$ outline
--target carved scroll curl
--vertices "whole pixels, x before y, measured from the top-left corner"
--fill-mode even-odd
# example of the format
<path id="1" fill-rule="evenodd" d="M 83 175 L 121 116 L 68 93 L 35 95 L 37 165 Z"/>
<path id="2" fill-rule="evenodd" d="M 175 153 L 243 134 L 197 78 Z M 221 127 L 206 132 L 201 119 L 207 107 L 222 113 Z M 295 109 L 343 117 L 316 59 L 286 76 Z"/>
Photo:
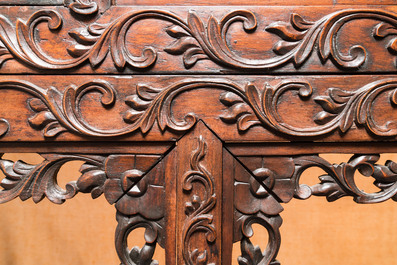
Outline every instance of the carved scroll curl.
<path id="1" fill-rule="evenodd" d="M 345 196 L 352 196 L 357 203 L 376 203 L 385 201 L 391 198 L 397 202 L 397 163 L 388 160 L 385 165 L 380 165 L 376 164 L 380 156 L 378 155 L 353 155 L 347 163 L 335 164 L 331 164 L 319 156 L 303 156 L 294 158 L 295 170 L 293 178 L 296 184 L 295 197 L 301 199 L 308 199 L 311 195 L 322 196 L 326 196 L 328 201 L 334 201 Z M 381 191 L 374 193 L 367 193 L 358 188 L 355 182 L 354 177 L 356 170 L 365 176 L 372 176 L 375 180 L 374 185 L 378 187 Z M 311 186 L 303 184 L 299 184 L 300 177 L 305 170 L 312 167 L 318 167 L 324 170 L 326 174 L 319 177 L 321 183 Z"/>
<path id="2" fill-rule="evenodd" d="M 41 163 L 34 165 L 28 164 L 22 161 L 15 162 L 3 159 L 0 159 L 0 170 L 2 170 L 6 177 L 1 181 L 0 186 L 4 189 L 0 191 L 0 203 L 5 203 L 19 196 L 21 200 L 28 200 L 31 196 L 35 203 L 40 202 L 46 196 L 51 202 L 59 204 L 63 203 L 67 199 L 73 198 L 79 191 L 84 192 L 91 192 L 94 199 L 103 193 L 103 187 L 106 180 L 106 175 L 102 168 L 105 157 L 88 155 L 73 155 L 51 154 L 41 154 L 44 159 Z M 60 187 L 57 183 L 57 174 L 61 167 L 67 162 L 76 160 L 85 162 L 81 169 L 82 174 L 78 180 L 70 182 L 66 185 L 66 190 Z"/>
<path id="3" fill-rule="evenodd" d="M 201 198 L 197 195 L 193 195 L 191 201 L 186 203 L 185 208 L 185 212 L 187 216 L 183 226 L 183 245 L 182 254 L 186 263 L 190 265 L 201 264 L 211 264 L 208 255 L 207 250 L 201 251 L 198 249 L 191 250 L 190 241 L 193 234 L 201 232 L 201 233 L 205 233 L 205 237 L 208 243 L 211 243 L 215 241 L 217 237 L 217 233 L 213 224 L 213 216 L 210 212 L 215 207 L 216 201 L 216 197 L 214 185 L 214 181 L 211 175 L 200 162 L 204 159 L 207 151 L 207 144 L 200 135 L 198 148 L 194 151 L 190 161 L 191 171 L 186 172 L 182 179 L 183 179 L 183 183 L 182 187 L 185 192 L 193 192 L 193 182 L 201 184 L 204 190 L 204 198 Z"/>
<path id="4" fill-rule="evenodd" d="M 130 217 L 125 216 L 117 212 L 117 217 L 118 225 L 116 231 L 116 237 L 115 239 L 116 249 L 122 265 L 156 265 L 159 263 L 152 259 L 154 254 L 157 242 L 162 246 L 163 231 L 162 224 L 160 225 L 161 222 L 148 220 L 138 215 Z M 127 240 L 129 234 L 134 230 L 141 227 L 141 228 L 145 228 L 145 233 L 144 237 L 146 242 L 143 248 L 135 247 L 130 250 L 128 249 Z"/>
<path id="5" fill-rule="evenodd" d="M 359 127 L 364 127 L 373 135 L 384 137 L 397 136 L 397 126 L 395 121 L 390 121 L 383 125 L 376 122 L 374 116 L 374 102 L 382 95 L 391 92 L 388 96 L 391 106 L 397 106 L 397 79 L 384 79 L 366 85 L 353 91 L 336 88 L 329 88 L 326 95 L 316 96 L 312 99 L 324 109 L 313 117 L 313 126 L 300 127 L 287 123 L 278 111 L 279 99 L 288 91 L 297 91 L 300 98 L 306 101 L 313 95 L 313 88 L 308 82 L 298 80 L 284 81 L 274 87 L 267 84 L 262 88 L 250 83 L 242 87 L 227 80 L 189 80 L 164 88 L 156 88 L 143 84 L 137 84 L 136 93 L 125 98 L 125 102 L 130 108 L 124 113 L 123 118 L 125 122 L 120 129 L 102 129 L 92 126 L 85 121 L 79 108 L 80 103 L 84 95 L 91 91 L 97 91 L 102 94 L 101 102 L 104 107 L 112 107 L 116 100 L 116 91 L 107 81 L 97 80 L 85 83 L 79 86 L 71 85 L 62 93 L 54 87 L 46 89 L 24 81 L 0 81 L 0 89 L 15 89 L 27 92 L 36 98 L 29 100 L 29 105 L 36 114 L 29 119 L 30 125 L 36 129 L 43 130 L 44 137 L 53 137 L 60 133 L 67 131 L 90 136 L 110 137 L 124 135 L 139 130 L 143 133 L 150 131 L 156 121 L 161 131 L 168 129 L 177 132 L 183 132 L 189 130 L 196 122 L 198 117 L 193 113 L 188 113 L 180 120 L 175 117 L 171 107 L 175 98 L 184 92 L 201 89 L 213 89 L 226 91 L 220 95 L 220 102 L 229 108 L 220 117 L 224 123 L 236 123 L 239 131 L 243 132 L 254 126 L 261 126 L 287 136 L 308 137 L 322 136 L 337 130 L 345 134 L 355 124 Z M 10 126 L 6 120 L 0 119 L 0 137 L 9 132 Z"/>
<path id="6" fill-rule="evenodd" d="M 89 125 L 82 117 L 79 108 L 80 101 L 85 94 L 91 91 L 99 91 L 102 95 L 101 102 L 104 107 L 112 106 L 115 102 L 116 98 L 116 92 L 112 86 L 107 82 L 102 80 L 93 80 L 80 86 L 70 85 L 63 93 L 53 87 L 46 89 L 25 81 L 0 81 L 0 89 L 14 89 L 29 93 L 36 98 L 29 101 L 30 108 L 37 113 L 29 119 L 30 125 L 36 129 L 43 129 L 43 133 L 45 137 L 53 137 L 60 133 L 67 131 L 75 132 L 88 135 L 97 136 L 102 136 L 115 133 L 112 131 L 102 131 Z M 7 128 L 2 130 L 4 135 L 6 131 Z"/>
<path id="7" fill-rule="evenodd" d="M 128 51 L 126 40 L 126 34 L 135 22 L 145 19 L 154 19 L 171 22 L 172 26 L 166 30 L 171 37 L 176 38 L 175 42 L 164 48 L 167 53 L 175 55 L 183 54 L 183 61 L 186 68 L 194 66 L 198 60 L 209 59 L 226 67 L 238 69 L 249 69 L 270 70 L 292 62 L 296 68 L 300 67 L 317 48 L 323 63 L 330 59 L 336 66 L 355 70 L 364 64 L 367 56 L 365 48 L 357 45 L 351 47 L 348 54 L 342 54 L 338 48 L 337 35 L 342 27 L 349 21 L 368 19 L 382 22 L 374 28 L 374 36 L 378 38 L 384 38 L 390 35 L 396 35 L 397 17 L 394 13 L 373 9 L 355 9 L 337 11 L 322 18 L 315 22 L 307 21 L 297 14 L 291 14 L 291 25 L 284 22 L 274 22 L 266 28 L 269 32 L 279 35 L 283 40 L 275 45 L 274 50 L 279 56 L 266 59 L 253 59 L 243 58 L 233 52 L 228 43 L 227 34 L 229 27 L 236 22 L 242 22 L 244 30 L 249 33 L 254 31 L 257 27 L 257 20 L 255 14 L 247 10 L 234 10 L 219 20 L 212 16 L 205 22 L 193 11 L 189 11 L 186 21 L 174 14 L 163 10 L 146 10 L 130 12 L 110 23 L 105 25 L 94 23 L 84 29 L 74 29 L 68 33 L 79 43 L 67 51 L 75 58 L 65 59 L 52 58 L 40 49 L 35 36 L 35 29 L 39 22 L 47 22 L 50 30 L 60 30 L 62 23 L 62 17 L 56 11 L 44 10 L 34 13 L 26 22 L 18 20 L 15 27 L 6 17 L 0 15 L 0 39 L 4 46 L 0 48 L 0 63 L 11 58 L 15 58 L 29 65 L 39 69 L 69 69 L 83 64 L 89 61 L 92 67 L 97 67 L 106 57 L 110 53 L 115 66 L 121 70 L 127 65 L 136 68 L 148 68 L 156 62 L 158 52 L 152 47 L 144 48 L 140 56 L 135 56 Z M 80 14 L 92 14 L 97 12 L 98 7 L 95 2 L 86 0 L 75 0 L 69 4 L 70 9 Z M 387 48 L 392 52 L 396 50 L 397 42 L 393 41 Z"/>

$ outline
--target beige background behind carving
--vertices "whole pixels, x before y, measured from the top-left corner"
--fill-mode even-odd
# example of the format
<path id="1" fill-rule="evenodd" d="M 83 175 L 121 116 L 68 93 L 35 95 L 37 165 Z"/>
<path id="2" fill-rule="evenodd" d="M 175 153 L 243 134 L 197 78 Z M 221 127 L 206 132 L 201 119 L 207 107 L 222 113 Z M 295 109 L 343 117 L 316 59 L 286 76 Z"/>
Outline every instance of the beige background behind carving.
<path id="1" fill-rule="evenodd" d="M 0 206 L 0 265 L 89 265 L 94 264 L 114 265 L 119 264 L 113 245 L 114 231 L 116 225 L 114 208 L 102 197 L 93 201 L 88 194 L 81 194 L 62 205 L 54 205 L 46 199 L 36 205 L 30 200 L 22 202 L 18 199 Z M 325 199 L 313 197 L 305 201 L 295 200 L 284 206 L 282 231 L 282 245 L 278 258 L 283 265 L 331 265 L 342 264 L 359 265 L 386 264 L 390 265 L 397 264 L 397 203 L 390 201 L 375 205 L 359 205 L 353 202 L 351 198 L 345 198 L 333 203 L 327 203 Z M 65 166 L 60 173 L 60 185 L 78 177 L 78 169 L 81 163 L 73 162 Z M 31 163 L 40 163 L 40 156 L 27 154 L 6 154 L 5 158 L 13 160 L 22 159 Z M 265 247 L 266 232 L 259 228 L 253 241 Z M 373 190 L 370 179 L 360 177 L 358 182 L 364 190 Z M 349 155 L 328 155 L 327 158 L 334 162 L 348 161 Z M 130 236 L 130 240 L 142 245 L 141 231 Z M 316 177 L 307 175 L 302 180 L 306 183 L 316 183 Z M 397 155 L 384 155 L 381 164 L 387 159 L 397 160 Z M 155 254 L 163 265 L 163 250 Z M 322 171 L 311 170 L 311 174 L 318 176 Z M 237 244 L 234 253 L 237 259 L 239 249 Z"/>

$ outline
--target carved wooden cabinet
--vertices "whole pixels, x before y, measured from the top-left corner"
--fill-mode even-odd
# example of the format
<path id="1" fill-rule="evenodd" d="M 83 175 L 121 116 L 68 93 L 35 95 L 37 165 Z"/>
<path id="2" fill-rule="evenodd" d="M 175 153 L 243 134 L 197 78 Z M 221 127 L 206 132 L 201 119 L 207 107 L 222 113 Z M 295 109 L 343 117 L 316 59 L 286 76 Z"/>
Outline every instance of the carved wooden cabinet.
<path id="1" fill-rule="evenodd" d="M 0 152 L 38 152 L 43 162 L 36 164 L 0 159 L 0 168 L 6 177 L 1 181 L 0 202 L 7 202 L 18 197 L 23 200 L 31 199 L 37 203 L 45 198 L 58 205 L 80 193 L 90 193 L 93 199 L 102 196 L 117 209 L 116 250 L 122 264 L 157 264 L 152 259 L 156 247 L 165 248 L 166 264 L 279 264 L 276 258 L 281 240 L 280 232 L 282 205 L 293 199 L 307 199 L 312 196 L 324 196 L 330 202 L 349 195 L 358 203 L 376 203 L 397 199 L 397 164 L 392 161 L 378 163 L 380 153 L 396 153 L 397 117 L 397 79 L 396 74 L 397 36 L 397 8 L 394 1 L 290 1 L 286 7 L 285 1 L 271 0 L 262 3 L 238 1 L 214 3 L 116 0 L 55 0 L 9 1 L 0 2 L 0 137 Z M 80 174 L 63 189 L 57 183 L 58 170 L 68 161 L 84 161 Z M 254 223 L 268 230 L 269 240 L 265 250 L 255 246 L 250 241 Z M 372 193 L 362 191 L 357 185 L 354 176 L 357 171 L 372 178 L 379 191 Z M 145 228 L 145 244 L 131 249 L 127 248 L 127 236 L 137 228 Z M 325 171 L 314 186 L 300 182 L 302 174 L 314 166 Z M 334 165 L 322 157 L 322 153 L 354 153 L 350 160 Z M 232 261 L 232 245 L 241 241 L 241 254 L 237 261 Z"/>

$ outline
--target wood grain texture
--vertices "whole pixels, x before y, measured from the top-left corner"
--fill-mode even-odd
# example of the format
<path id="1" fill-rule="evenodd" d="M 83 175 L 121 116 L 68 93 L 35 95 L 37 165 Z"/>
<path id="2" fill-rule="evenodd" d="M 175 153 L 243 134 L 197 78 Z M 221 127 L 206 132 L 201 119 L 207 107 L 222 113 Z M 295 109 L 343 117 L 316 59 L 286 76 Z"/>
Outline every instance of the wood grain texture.
<path id="1" fill-rule="evenodd" d="M 290 77 L 254 76 L 203 77 L 199 76 L 151 76 L 121 77 L 98 76 L 93 80 L 88 76 L 79 77 L 79 82 L 74 82 L 76 76 L 69 76 L 59 81 L 56 88 L 45 76 L 34 76 L 19 78 L 12 76 L 0 76 L 0 101 L 4 107 L 0 112 L 2 141 L 43 141 L 47 140 L 68 141 L 97 141 L 103 139 L 122 141 L 175 141 L 191 128 L 199 120 L 204 120 L 224 141 L 336 141 L 340 142 L 377 141 L 392 141 L 397 134 L 395 113 L 397 80 L 394 76 L 383 77 L 379 75 L 357 76 L 331 76 L 326 79 L 315 75 Z M 97 119 L 97 113 L 101 113 L 103 119 Z"/>
<path id="2" fill-rule="evenodd" d="M 395 152 L 397 92 L 396 62 L 397 48 L 397 8 L 388 1 L 375 5 L 362 1 L 349 5 L 341 0 L 298 3 L 272 0 L 267 3 L 236 1 L 207 7 L 205 2 L 190 1 L 181 6 L 166 5 L 162 0 L 154 7 L 152 1 L 65 0 L 61 5 L 40 1 L 28 5 L 0 6 L 0 151 L 41 152 L 42 160 L 36 164 L 0 159 L 0 168 L 5 176 L 1 183 L 0 202 L 7 202 L 17 197 L 39 202 L 46 197 L 53 203 L 60 204 L 82 192 L 96 198 L 103 194 L 106 200 L 116 208 L 115 247 L 122 265 L 156 265 L 155 249 L 164 248 L 166 264 L 210 265 L 231 263 L 234 243 L 240 243 L 240 253 L 236 260 L 239 265 L 279 265 L 277 258 L 281 243 L 282 203 L 288 203 L 292 198 L 307 199 L 312 196 L 324 196 L 330 202 L 349 195 L 356 202 L 366 204 L 397 199 L 397 164 L 392 161 L 379 163 L 380 153 L 387 151 Z M 69 161 L 81 161 L 80 174 L 62 188 L 58 183 L 58 172 Z M 324 151 L 335 153 L 353 152 L 352 157 L 335 165 L 321 156 Z M 375 179 L 375 191 L 362 191 L 357 183 L 356 172 Z M 307 170 L 316 167 L 325 172 L 315 184 L 308 184 L 300 178 Z M 259 226 L 268 234 L 266 247 L 256 246 L 254 233 Z M 141 241 L 129 245 L 129 239 L 139 229 L 144 229 Z"/>
<path id="3" fill-rule="evenodd" d="M 22 14 L 27 16 L 16 20 L 14 15 L 2 16 L 0 22 L 2 29 L 0 33 L 2 44 L 1 71 L 5 73 L 26 72 L 40 73 L 65 71 L 75 73 L 140 73 L 145 72 L 156 73 L 185 72 L 191 70 L 198 73 L 228 73 L 311 72 L 361 73 L 368 72 L 394 72 L 396 68 L 395 63 L 395 40 L 396 12 L 394 6 L 350 8 L 342 6 L 333 7 L 317 7 L 315 13 L 308 7 L 292 7 L 288 13 L 281 7 L 224 8 L 218 7 L 211 8 L 211 14 L 203 15 L 206 7 L 172 7 L 172 12 L 166 8 L 147 9 L 138 6 L 130 7 L 112 7 L 97 19 L 92 18 L 79 20 L 72 17 L 67 8 L 57 7 L 51 10 L 34 7 L 23 7 L 28 10 Z M 70 9 L 82 5 L 82 13 L 94 12 L 95 2 L 90 2 L 86 8 L 80 2 L 70 4 Z M 7 14 L 20 12 L 21 7 L 7 8 Z"/>

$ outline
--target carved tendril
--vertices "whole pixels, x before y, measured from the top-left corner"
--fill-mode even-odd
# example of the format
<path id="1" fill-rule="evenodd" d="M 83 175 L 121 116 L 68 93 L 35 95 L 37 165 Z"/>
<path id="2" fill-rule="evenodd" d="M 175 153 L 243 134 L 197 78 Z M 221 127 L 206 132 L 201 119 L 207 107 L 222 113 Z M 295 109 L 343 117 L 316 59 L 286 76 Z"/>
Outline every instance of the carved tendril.
<path id="1" fill-rule="evenodd" d="M 182 254 L 186 263 L 190 265 L 199 264 L 212 264 L 214 263 L 209 263 L 207 250 L 201 251 L 198 249 L 191 250 L 190 241 L 192 235 L 199 232 L 204 233 L 208 243 L 211 243 L 215 241 L 217 237 L 215 227 L 212 225 L 213 217 L 209 212 L 215 207 L 216 201 L 216 196 L 212 177 L 205 167 L 201 165 L 200 161 L 204 159 L 207 151 L 206 141 L 200 135 L 198 148 L 194 151 L 190 161 L 191 171 L 189 171 L 182 177 L 183 181 L 183 190 L 188 193 L 192 192 L 193 188 L 193 182 L 199 183 L 203 186 L 204 194 L 204 199 L 194 194 L 192 197 L 192 201 L 186 203 L 185 210 L 187 217 L 183 227 L 183 239 L 184 245 L 182 250 Z"/>
<path id="2" fill-rule="evenodd" d="M 40 164 L 32 165 L 19 160 L 15 162 L 3 159 L 0 159 L 0 170 L 7 176 L 1 181 L 0 186 L 4 189 L 0 191 L 0 203 L 5 203 L 19 196 L 21 200 L 25 200 L 32 198 L 35 203 L 39 202 L 46 196 L 52 203 L 60 204 L 73 197 L 79 192 L 91 192 L 93 198 L 100 196 L 103 192 L 103 186 L 106 180 L 106 173 L 101 169 L 105 158 L 101 156 L 48 154 L 41 155 L 44 159 Z M 61 167 L 68 161 L 85 161 L 85 163 L 82 167 L 82 174 L 77 181 L 70 182 L 66 185 L 66 189 L 61 188 L 57 183 L 57 174 Z"/>
<path id="3" fill-rule="evenodd" d="M 308 199 L 311 195 L 322 196 L 326 196 L 328 201 L 334 201 L 345 196 L 352 196 L 357 203 L 376 203 L 385 201 L 391 198 L 397 201 L 397 164 L 391 161 L 387 161 L 385 165 L 380 165 L 376 164 L 380 156 L 378 155 L 354 155 L 347 163 L 335 164 L 331 164 L 320 157 L 316 156 L 305 156 L 294 158 L 295 170 L 293 177 L 296 184 L 295 197 L 302 199 Z M 311 187 L 304 184 L 299 184 L 300 177 L 305 170 L 312 167 L 318 167 L 324 170 L 326 174 L 319 177 L 321 183 Z M 358 188 L 355 182 L 354 177 L 356 170 L 365 176 L 372 176 L 375 180 L 374 185 L 378 187 L 381 191 L 374 193 L 367 193 Z"/>
<path id="4" fill-rule="evenodd" d="M 116 249 L 122 265 L 158 265 L 157 261 L 152 259 L 156 248 L 156 243 L 162 244 L 162 235 L 163 230 L 162 225 L 158 222 L 145 219 L 138 215 L 130 217 L 117 213 L 116 217 L 118 222 L 115 241 Z M 127 240 L 129 234 L 134 230 L 141 227 L 145 229 L 145 233 L 144 237 L 146 242 L 142 248 L 135 247 L 130 250 L 128 249 Z"/>
<path id="5" fill-rule="evenodd" d="M 307 21 L 297 14 L 291 14 L 291 24 L 283 22 L 274 22 L 266 28 L 269 32 L 279 35 L 283 40 L 275 45 L 274 50 L 279 56 L 267 59 L 253 59 L 242 58 L 232 51 L 227 42 L 227 33 L 230 26 L 236 22 L 242 22 L 245 32 L 254 32 L 257 26 L 255 14 L 247 10 L 240 10 L 232 11 L 219 20 L 211 16 L 205 24 L 194 11 L 189 11 L 186 21 L 171 12 L 160 10 L 146 10 L 130 12 L 106 25 L 95 23 L 84 29 L 73 29 L 69 34 L 79 43 L 68 49 L 69 54 L 76 58 L 63 60 L 53 58 L 43 52 L 38 46 L 34 33 L 38 23 L 47 22 L 50 30 L 60 30 L 62 23 L 62 17 L 56 11 L 42 10 L 35 13 L 25 22 L 20 20 L 16 22 L 16 31 L 11 23 L 5 16 L 0 16 L 0 39 L 4 46 L 0 48 L 0 63 L 11 58 L 15 58 L 31 66 L 41 69 L 69 69 L 83 64 L 89 61 L 92 67 L 97 67 L 106 57 L 110 53 L 115 66 L 121 71 L 126 65 L 141 69 L 150 67 L 156 62 L 157 53 L 153 47 L 145 47 L 139 57 L 129 53 L 125 37 L 132 25 L 138 21 L 146 19 L 155 19 L 173 23 L 165 32 L 177 40 L 163 49 L 168 53 L 176 55 L 183 54 L 183 61 L 186 68 L 194 66 L 199 60 L 209 59 L 217 63 L 231 68 L 244 69 L 256 69 L 267 70 L 279 67 L 291 62 L 298 68 L 310 57 L 314 50 L 318 49 L 320 57 L 324 62 L 330 59 L 339 67 L 351 69 L 357 69 L 365 63 L 366 57 L 366 51 L 364 47 L 358 45 L 351 47 L 348 54 L 343 54 L 338 50 L 336 37 L 341 28 L 348 22 L 355 20 L 369 19 L 382 22 L 375 28 L 374 37 L 383 38 L 390 35 L 396 35 L 397 19 L 395 14 L 379 10 L 362 10 L 358 9 L 337 11 L 322 18 L 315 22 Z M 83 14 L 92 14 L 97 12 L 98 7 L 95 2 L 77 0 L 68 5 L 73 11 Z M 389 51 L 394 52 L 396 46 L 393 41 L 388 47 Z"/>

